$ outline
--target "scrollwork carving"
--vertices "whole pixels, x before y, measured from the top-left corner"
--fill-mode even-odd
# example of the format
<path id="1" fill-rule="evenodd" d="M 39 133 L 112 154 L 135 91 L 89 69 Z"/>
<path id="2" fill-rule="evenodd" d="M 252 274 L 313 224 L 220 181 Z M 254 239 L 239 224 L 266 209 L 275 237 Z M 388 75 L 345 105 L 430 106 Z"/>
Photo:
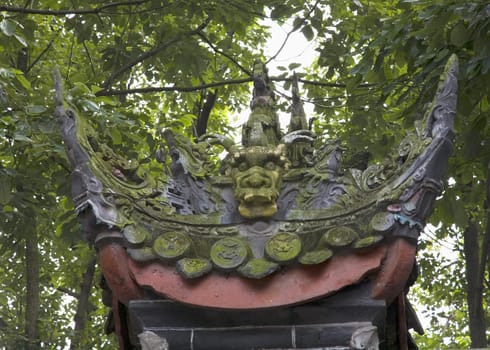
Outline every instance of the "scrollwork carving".
<path id="1" fill-rule="evenodd" d="M 91 230 L 93 225 L 108 225 L 124 244 L 132 259 L 139 261 L 157 261 L 173 265 L 184 278 L 198 278 L 215 270 L 228 273 L 235 272 L 247 278 L 262 278 L 289 264 L 320 264 L 345 251 L 369 248 L 396 234 L 397 230 L 408 228 L 413 238 L 421 230 L 430 205 L 440 187 L 440 165 L 446 162 L 451 144 L 452 120 L 454 114 L 457 64 L 454 58 L 443 75 L 433 104 L 425 116 L 426 129 L 423 133 L 420 122 L 415 132 L 409 133 L 383 161 L 358 169 L 344 169 L 341 164 L 343 148 L 337 140 L 320 140 L 309 130 L 299 96 L 297 81 L 293 86 L 293 102 L 290 128 L 283 138 L 274 105 L 274 96 L 265 66 L 258 62 L 254 68 L 254 91 L 250 119 L 244 124 L 242 145 L 238 145 L 225 136 L 206 134 L 195 142 L 176 132 L 165 129 L 163 136 L 166 142 L 158 156 L 162 171 L 158 173 L 135 160 L 128 160 L 98 140 L 88 121 L 59 105 L 56 112 L 63 124 L 63 136 L 73 168 L 73 186 L 77 212 L 93 216 L 85 230 Z M 222 161 L 213 161 L 217 155 L 210 155 L 210 145 L 223 145 L 228 154 Z M 97 243 L 97 232 L 90 238 Z M 166 173 L 167 162 L 172 170 Z"/>

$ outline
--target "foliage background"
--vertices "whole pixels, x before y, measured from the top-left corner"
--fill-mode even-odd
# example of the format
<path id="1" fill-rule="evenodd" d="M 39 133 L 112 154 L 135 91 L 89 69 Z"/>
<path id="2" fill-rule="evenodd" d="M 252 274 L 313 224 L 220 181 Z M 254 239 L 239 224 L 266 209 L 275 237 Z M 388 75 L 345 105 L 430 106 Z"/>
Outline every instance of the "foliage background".
<path id="1" fill-rule="evenodd" d="M 490 234 L 489 223 L 490 183 L 489 178 L 490 4 L 483 0 L 463 1 L 455 0 L 245 1 L 141 0 L 114 2 L 41 0 L 37 1 L 5 1 L 0 9 L 0 206 L 0 348 L 114 348 L 114 339 L 101 336 L 106 310 L 102 305 L 97 273 L 93 273 L 95 252 L 82 241 L 70 199 L 70 171 L 53 114 L 54 96 L 52 74 L 55 66 L 60 67 L 66 90 L 67 103 L 86 114 L 113 147 L 139 162 L 153 159 L 161 143 L 159 129 L 169 127 L 197 136 L 206 131 L 230 133 L 230 119 L 246 107 L 249 97 L 250 68 L 255 58 L 262 57 L 271 66 L 281 66 L 274 56 L 265 58 L 263 49 L 269 35 L 264 19 L 282 24 L 290 32 L 301 32 L 316 48 L 318 55 L 313 65 L 299 68 L 300 63 L 281 68 L 284 73 L 274 78 L 281 92 L 288 88 L 291 69 L 302 71 L 304 102 L 314 104 L 314 131 L 330 138 L 340 138 L 346 144 L 346 161 L 361 167 L 368 161 L 380 160 L 413 122 L 422 117 L 447 58 L 454 52 L 460 57 L 460 89 L 456 127 L 458 134 L 443 198 L 438 201 L 430 221 L 436 228 L 421 236 L 419 257 L 420 277 L 412 292 L 431 325 L 418 341 L 422 349 L 482 347 L 487 345 Z M 280 95 L 280 105 L 285 111 L 289 96 Z"/>

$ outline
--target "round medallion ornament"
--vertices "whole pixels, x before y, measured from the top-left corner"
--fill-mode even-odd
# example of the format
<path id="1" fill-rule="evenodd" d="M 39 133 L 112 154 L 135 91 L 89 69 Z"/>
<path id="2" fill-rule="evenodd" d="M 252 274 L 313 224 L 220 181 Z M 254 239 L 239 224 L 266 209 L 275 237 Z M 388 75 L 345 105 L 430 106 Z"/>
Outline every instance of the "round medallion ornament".
<path id="1" fill-rule="evenodd" d="M 123 235 L 125 239 L 130 245 L 137 246 L 143 244 L 146 239 L 147 236 L 145 231 L 141 229 L 139 229 L 132 225 L 127 225 L 122 231 Z"/>
<path id="2" fill-rule="evenodd" d="M 302 244 L 301 240 L 298 235 L 291 233 L 284 232 L 276 235 L 269 239 L 265 246 L 265 251 L 268 257 L 275 261 L 280 263 L 284 263 L 289 262 L 297 258 L 300 253 L 302 248 Z"/>
<path id="3" fill-rule="evenodd" d="M 384 236 L 378 235 L 375 236 L 369 236 L 361 239 L 357 241 L 353 244 L 353 248 L 357 249 L 361 249 L 375 244 L 382 240 Z"/>
<path id="4" fill-rule="evenodd" d="M 235 268 L 243 264 L 246 260 L 248 256 L 248 248 L 245 243 L 241 240 L 237 238 L 231 237 L 226 237 L 214 243 L 211 249 L 210 253 L 211 259 L 214 265 L 219 268 L 225 270 L 230 270 Z"/>
<path id="5" fill-rule="evenodd" d="M 392 213 L 386 212 L 380 212 L 376 214 L 375 214 L 371 220 L 370 223 L 370 228 L 375 231 L 377 232 L 384 233 L 388 232 L 393 226 L 395 221 L 394 216 Z"/>
<path id="6" fill-rule="evenodd" d="M 247 263 L 238 269 L 239 273 L 244 276 L 249 278 L 260 279 L 269 275 L 278 270 L 280 266 L 276 263 L 267 260 L 263 258 L 258 258 L 260 259 L 255 259 L 251 260 Z"/>
<path id="7" fill-rule="evenodd" d="M 193 278 L 197 278 L 204 275 L 212 270 L 212 265 L 210 261 L 206 259 L 202 259 L 198 258 L 194 259 L 188 258 L 183 258 L 177 262 L 176 266 L 178 271 L 183 277 L 191 279 Z"/>
<path id="8" fill-rule="evenodd" d="M 148 261 L 154 260 L 156 257 L 152 248 L 150 247 L 143 247 L 141 248 L 127 248 L 127 251 L 131 258 L 137 261 L 143 262 Z"/>
<path id="9" fill-rule="evenodd" d="M 321 249 L 317 250 L 316 250 L 309 252 L 308 252 L 302 256 L 299 260 L 300 263 L 306 265 L 310 265 L 319 264 L 329 259 L 333 254 L 332 250 L 328 249 Z"/>
<path id="10" fill-rule="evenodd" d="M 174 259 L 181 258 L 189 250 L 191 243 L 190 239 L 184 234 L 179 232 L 167 232 L 157 237 L 153 245 L 153 249 L 158 256 L 164 259 Z"/>
<path id="11" fill-rule="evenodd" d="M 336 227 L 329 230 L 324 234 L 322 239 L 329 245 L 335 247 L 341 247 L 346 246 L 353 242 L 357 237 L 356 231 L 348 227 L 342 226 L 340 227 Z"/>

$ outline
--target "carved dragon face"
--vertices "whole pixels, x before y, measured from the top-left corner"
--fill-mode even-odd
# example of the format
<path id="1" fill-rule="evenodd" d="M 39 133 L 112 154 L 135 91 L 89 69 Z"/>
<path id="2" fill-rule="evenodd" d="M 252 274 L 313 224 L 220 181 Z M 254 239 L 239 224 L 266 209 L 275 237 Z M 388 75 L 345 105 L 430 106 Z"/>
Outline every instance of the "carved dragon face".
<path id="1" fill-rule="evenodd" d="M 276 148 L 262 147 L 257 146 L 251 147 L 240 150 L 232 155 L 231 172 L 234 194 L 239 203 L 239 211 L 240 215 L 246 218 L 267 218 L 273 216 L 277 211 L 277 206 L 276 202 L 280 192 L 282 174 L 287 168 L 288 162 L 283 154 L 284 150 L 284 145 L 280 145 Z"/>

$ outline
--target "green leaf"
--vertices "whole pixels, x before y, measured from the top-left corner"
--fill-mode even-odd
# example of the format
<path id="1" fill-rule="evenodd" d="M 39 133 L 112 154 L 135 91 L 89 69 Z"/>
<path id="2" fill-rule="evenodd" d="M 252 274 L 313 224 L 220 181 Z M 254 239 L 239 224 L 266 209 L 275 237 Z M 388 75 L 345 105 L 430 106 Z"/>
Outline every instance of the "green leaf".
<path id="1" fill-rule="evenodd" d="M 11 78 L 15 76 L 17 74 L 23 74 L 22 71 L 12 68 L 0 68 L 0 77 L 5 78 Z"/>
<path id="2" fill-rule="evenodd" d="M 459 22 L 451 31 L 450 36 L 450 40 L 452 44 L 458 47 L 463 47 L 468 41 L 468 35 L 467 30 L 463 22 Z"/>
<path id="3" fill-rule="evenodd" d="M 5 205 L 2 210 L 5 214 L 6 213 L 14 212 L 14 208 L 13 207 L 9 205 Z"/>
<path id="4" fill-rule="evenodd" d="M 6 105 L 8 101 L 8 96 L 5 90 L 0 86 L 0 105 Z"/>
<path id="5" fill-rule="evenodd" d="M 461 202 L 461 200 L 454 200 L 452 203 L 452 214 L 454 222 L 457 226 L 462 227 L 466 226 L 467 222 L 467 217 L 466 212 L 464 206 Z"/>
<path id="6" fill-rule="evenodd" d="M 34 141 L 30 138 L 24 135 L 19 133 L 15 133 L 14 135 L 14 139 L 15 141 L 26 142 L 33 143 Z"/>
<path id="7" fill-rule="evenodd" d="M 0 177 L 0 205 L 5 205 L 10 202 L 11 194 L 11 186 L 10 184 L 7 180 L 5 176 Z"/>
<path id="8" fill-rule="evenodd" d="M 291 30 L 295 31 L 299 29 L 303 24 L 304 23 L 304 19 L 300 17 L 296 17 L 293 22 L 293 29 Z"/>
<path id="9" fill-rule="evenodd" d="M 73 84 L 74 86 L 74 88 L 70 91 L 76 95 L 93 95 L 92 92 L 89 87 L 85 84 L 77 81 Z"/>
<path id="10" fill-rule="evenodd" d="M 48 109 L 44 106 L 36 105 L 25 106 L 25 110 L 28 115 L 35 115 L 40 114 L 47 110 Z"/>
<path id="11" fill-rule="evenodd" d="M 18 41 L 25 47 L 29 46 L 28 45 L 26 41 L 21 35 L 14 33 L 13 35 L 17 40 Z"/>
<path id="12" fill-rule="evenodd" d="M 17 23 L 7 18 L 5 19 L 3 19 L 0 23 L 0 29 L 3 33 L 4 35 L 8 36 L 12 36 L 15 32 L 17 25 Z"/>
<path id="13" fill-rule="evenodd" d="M 301 31 L 307 40 L 309 41 L 313 40 L 314 36 L 314 32 L 311 26 L 312 25 L 305 25 L 301 30 Z"/>
<path id="14" fill-rule="evenodd" d="M 32 88 L 30 83 L 25 77 L 22 73 L 21 74 L 17 74 L 16 77 L 17 81 L 27 90 L 31 90 Z"/>
<path id="15" fill-rule="evenodd" d="M 362 3 L 358 0 L 353 0 L 354 4 L 358 7 L 362 8 L 363 7 Z"/>
<path id="16" fill-rule="evenodd" d="M 293 70 L 301 66 L 301 64 L 299 63 L 291 63 L 292 64 L 289 64 L 288 68 L 290 69 L 288 70 Z"/>
<path id="17" fill-rule="evenodd" d="M 180 116 L 179 116 L 178 120 L 184 127 L 188 127 L 192 125 L 192 124 L 196 118 L 196 116 L 192 114 L 187 113 Z"/>
<path id="18" fill-rule="evenodd" d="M 122 136 L 118 129 L 117 128 L 113 128 L 111 131 L 112 140 L 114 144 L 121 144 L 122 142 Z"/>
<path id="19" fill-rule="evenodd" d="M 56 123 L 54 123 L 50 120 L 45 120 L 39 124 L 38 127 L 40 131 L 44 134 L 52 134 L 58 132 L 59 132 Z"/>
<path id="20" fill-rule="evenodd" d="M 98 112 L 100 109 L 99 105 L 96 103 L 90 100 L 86 99 L 82 99 L 81 101 L 82 107 L 86 110 L 93 112 Z"/>

